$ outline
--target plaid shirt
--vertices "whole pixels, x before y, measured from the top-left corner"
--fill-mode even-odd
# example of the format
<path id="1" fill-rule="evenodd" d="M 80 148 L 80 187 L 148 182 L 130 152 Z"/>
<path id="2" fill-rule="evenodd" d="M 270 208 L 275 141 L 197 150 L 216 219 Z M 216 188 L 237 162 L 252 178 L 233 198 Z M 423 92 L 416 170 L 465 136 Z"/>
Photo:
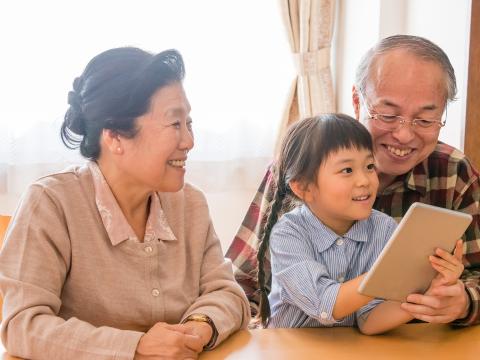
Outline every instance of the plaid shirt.
<path id="1" fill-rule="evenodd" d="M 449 209 L 461 211 L 473 215 L 473 221 L 465 233 L 464 238 L 464 255 L 463 259 L 465 270 L 462 279 L 471 300 L 471 307 L 469 315 L 464 319 L 455 321 L 455 325 L 470 325 L 480 323 L 480 215 L 479 211 L 480 193 L 480 183 L 479 174 L 462 152 L 448 145 L 439 142 L 434 151 L 426 160 L 416 166 L 409 172 L 396 178 L 394 182 L 377 195 L 374 208 L 393 217 L 398 223 L 413 202 L 421 202 Z M 269 209 L 271 205 L 276 187 L 271 168 L 269 168 L 237 234 L 226 254 L 233 262 L 236 279 L 245 291 L 250 301 L 253 315 L 257 313 L 259 300 L 259 292 L 257 284 L 257 261 L 256 257 L 259 241 L 262 235 Z M 300 203 L 290 198 L 284 205 L 279 215 L 289 211 Z M 271 280 L 269 254 L 265 263 L 266 278 L 270 286 Z"/>

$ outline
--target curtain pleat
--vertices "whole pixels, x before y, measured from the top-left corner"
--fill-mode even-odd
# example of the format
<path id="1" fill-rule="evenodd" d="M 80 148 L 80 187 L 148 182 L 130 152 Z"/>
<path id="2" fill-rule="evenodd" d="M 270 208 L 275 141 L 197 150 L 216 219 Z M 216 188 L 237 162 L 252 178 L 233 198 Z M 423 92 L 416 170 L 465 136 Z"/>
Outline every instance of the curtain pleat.
<path id="1" fill-rule="evenodd" d="M 335 102 L 330 64 L 330 53 L 335 14 L 335 0 L 280 0 L 280 6 L 288 40 L 297 72 L 290 89 L 283 117 L 281 122 L 277 147 L 287 127 L 300 119 L 317 115 L 323 113 L 335 112 Z"/>

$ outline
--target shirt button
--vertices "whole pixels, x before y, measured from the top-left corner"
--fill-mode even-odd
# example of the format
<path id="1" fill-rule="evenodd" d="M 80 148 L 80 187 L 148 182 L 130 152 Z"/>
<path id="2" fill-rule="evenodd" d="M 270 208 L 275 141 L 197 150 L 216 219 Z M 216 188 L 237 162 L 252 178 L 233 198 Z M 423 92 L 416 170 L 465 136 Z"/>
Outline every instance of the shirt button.
<path id="1" fill-rule="evenodd" d="M 151 253 L 153 250 L 151 246 L 148 246 L 144 248 L 144 251 L 147 253 Z"/>
<path id="2" fill-rule="evenodd" d="M 340 238 L 336 240 L 336 244 L 339 246 L 343 245 L 344 242 L 343 239 Z"/>
<path id="3" fill-rule="evenodd" d="M 340 276 L 337 280 L 339 281 L 337 282 L 343 283 L 345 279 L 343 276 Z"/>
<path id="4" fill-rule="evenodd" d="M 322 312 L 320 315 L 321 318 L 323 319 L 327 319 L 328 318 L 328 314 L 326 312 Z"/>
<path id="5" fill-rule="evenodd" d="M 152 296 L 157 297 L 160 295 L 160 291 L 157 289 L 156 288 L 152 289 L 152 293 L 151 291 Z"/>

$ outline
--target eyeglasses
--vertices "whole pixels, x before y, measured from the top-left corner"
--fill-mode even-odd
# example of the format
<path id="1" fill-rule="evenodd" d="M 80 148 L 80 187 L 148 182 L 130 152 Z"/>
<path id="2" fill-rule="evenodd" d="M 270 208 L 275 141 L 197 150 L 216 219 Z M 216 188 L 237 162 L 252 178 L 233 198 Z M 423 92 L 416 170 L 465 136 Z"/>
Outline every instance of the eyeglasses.
<path id="1" fill-rule="evenodd" d="M 415 132 L 422 133 L 433 133 L 437 131 L 446 124 L 447 110 L 445 109 L 445 120 L 415 118 L 411 120 L 399 115 L 395 115 L 372 113 L 371 112 L 363 94 L 359 91 L 359 95 L 362 101 L 368 115 L 369 119 L 373 120 L 374 126 L 382 130 L 395 131 L 408 122 L 411 124 L 412 128 Z"/>

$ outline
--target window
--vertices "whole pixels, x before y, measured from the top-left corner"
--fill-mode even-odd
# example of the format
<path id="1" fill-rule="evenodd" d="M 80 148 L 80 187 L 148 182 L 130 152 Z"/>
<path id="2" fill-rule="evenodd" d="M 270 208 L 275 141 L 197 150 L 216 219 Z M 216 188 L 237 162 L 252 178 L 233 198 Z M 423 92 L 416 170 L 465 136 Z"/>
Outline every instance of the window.
<path id="1" fill-rule="evenodd" d="M 196 145 L 190 156 L 193 171 L 186 172 L 195 178 L 205 178 L 205 173 L 195 175 L 195 162 L 200 171 L 208 163 L 215 172 L 215 186 L 219 185 L 218 174 L 225 174 L 226 178 L 220 185 L 231 186 L 230 181 L 238 176 L 227 177 L 229 171 L 238 172 L 243 160 L 262 159 L 263 165 L 271 156 L 288 89 L 294 72 L 277 2 L 248 0 L 238 1 L 204 0 L 135 1 L 89 0 L 80 2 L 47 0 L 8 2 L 2 4 L 0 25 L 3 41 L 0 93 L 2 100 L 0 112 L 0 212 L 10 213 L 27 185 L 39 176 L 64 167 L 69 163 L 82 161 L 77 151 L 70 151 L 63 147 L 59 137 L 59 130 L 67 105 L 67 94 L 75 77 L 80 75 L 89 59 L 103 50 L 114 47 L 132 45 L 154 52 L 176 47 L 182 54 L 186 64 L 186 79 L 184 85 L 192 107 Z"/>

